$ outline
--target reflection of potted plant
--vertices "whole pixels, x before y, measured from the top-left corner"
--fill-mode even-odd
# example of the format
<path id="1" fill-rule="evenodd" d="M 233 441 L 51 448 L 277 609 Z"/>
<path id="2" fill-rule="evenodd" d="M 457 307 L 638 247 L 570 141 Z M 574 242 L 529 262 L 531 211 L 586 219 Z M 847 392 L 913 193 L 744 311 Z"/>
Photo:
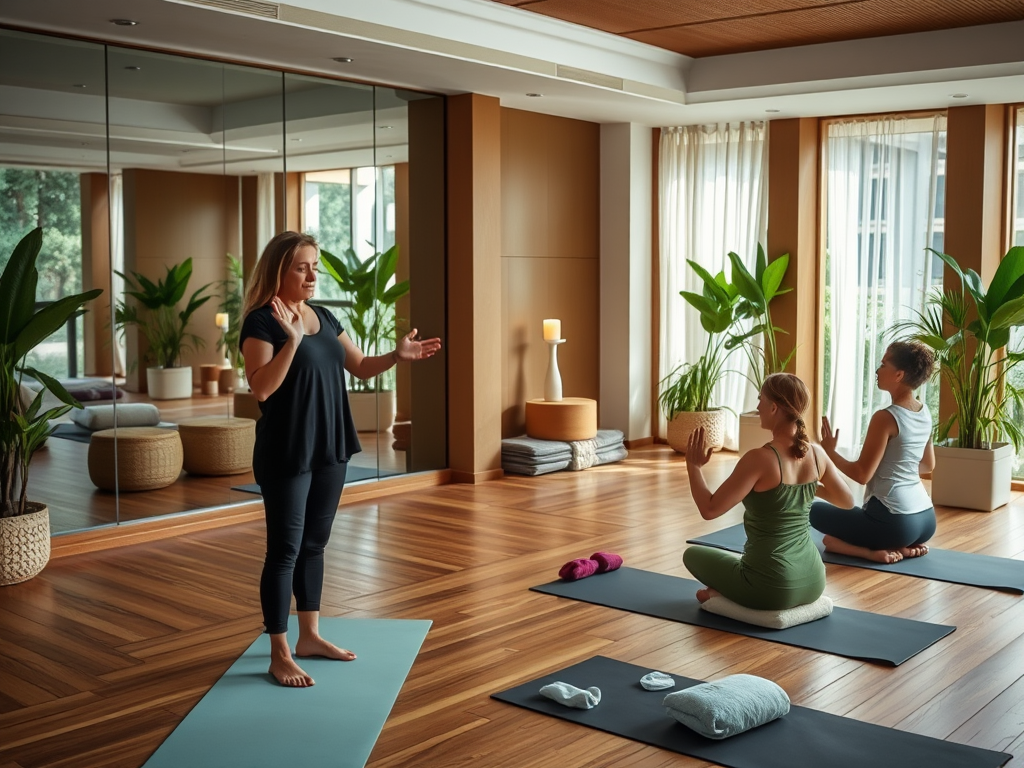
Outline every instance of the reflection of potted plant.
<path id="1" fill-rule="evenodd" d="M 792 288 L 780 288 L 790 261 L 787 253 L 768 263 L 762 246 L 758 243 L 755 270 L 752 275 L 735 252 L 730 252 L 732 281 L 740 296 L 735 312 L 736 320 L 750 319 L 752 323 L 748 330 L 730 335 L 726 342 L 727 349 L 742 348 L 747 357 L 751 371 L 750 381 L 759 392 L 767 375 L 785 371 L 795 351 L 791 350 L 784 358 L 777 349 L 776 332 L 787 333 L 784 329 L 774 325 L 771 317 L 770 304 L 775 297 L 790 292 Z M 762 429 L 757 412 L 745 412 L 739 416 L 739 455 L 772 440 L 771 431 Z"/>
<path id="2" fill-rule="evenodd" d="M 342 325 L 355 344 L 367 355 L 378 355 L 388 351 L 381 347 L 386 344 L 389 349 L 395 345 L 397 331 L 396 302 L 410 291 L 409 281 L 402 281 L 389 286 L 395 274 L 399 252 L 397 244 L 382 253 L 376 253 L 362 262 L 352 249 L 345 249 L 341 258 L 321 249 L 321 260 L 326 272 L 333 278 L 350 303 L 343 310 Z M 350 375 L 348 386 L 350 404 L 358 431 L 384 431 L 390 428 L 393 422 L 395 408 L 393 385 L 393 369 L 380 376 L 365 381 Z"/>
<path id="3" fill-rule="evenodd" d="M 716 337 L 732 327 L 738 295 L 737 289 L 726 280 L 723 271 L 714 277 L 696 262 L 687 260 L 704 282 L 702 295 L 681 290 L 680 295 L 700 313 L 701 325 L 708 334 L 706 350 L 695 363 L 682 363 L 660 382 L 659 404 L 668 421 L 668 442 L 676 452 L 685 453 L 690 433 L 699 427 L 705 428 L 709 445 L 717 450 L 722 448 L 724 437 L 725 411 L 711 405 L 714 389 L 725 374 L 724 365 L 730 353 L 725 346 L 716 341 Z"/>
<path id="4" fill-rule="evenodd" d="M 236 377 L 240 382 L 244 376 L 244 359 L 240 350 L 241 315 L 243 306 L 243 266 L 240 260 L 227 253 L 229 278 L 220 282 L 221 298 L 218 308 L 219 312 L 227 315 L 227 327 L 222 329 L 221 345 L 229 365 L 233 368 Z"/>
<path id="5" fill-rule="evenodd" d="M 935 351 L 941 375 L 948 384 L 954 400 L 954 412 L 936 428 L 935 467 L 932 473 L 932 499 L 938 505 L 991 511 L 1009 501 L 1013 455 L 1024 441 L 1020 427 L 1009 418 L 1010 403 L 1022 404 L 1022 393 L 1007 378 L 1008 373 L 1024 359 L 1024 350 L 1007 351 L 1011 328 L 1024 326 L 1024 247 L 1014 247 L 1004 256 L 987 290 L 974 270 L 963 271 L 952 257 L 934 251 L 960 279 L 959 290 L 934 291 L 929 295 L 923 312 L 918 312 L 916 318 L 896 324 L 893 333 L 919 341 Z M 956 437 L 949 439 L 955 427 Z"/>
<path id="6" fill-rule="evenodd" d="M 33 455 L 52 432 L 50 421 L 81 405 L 54 378 L 23 364 L 27 354 L 66 323 L 87 302 L 99 296 L 103 291 L 97 289 L 64 297 L 34 312 L 38 274 L 35 264 L 42 244 L 42 230 L 37 228 L 24 237 L 15 248 L 0 278 L 0 389 L 0 585 L 12 584 L 27 580 L 40 572 L 48 560 L 50 551 L 50 534 L 47 506 L 26 499 L 29 467 Z M 41 383 L 43 387 L 27 406 L 21 395 L 21 374 L 27 374 Z M 41 412 L 42 398 L 47 390 L 60 399 L 63 404 Z"/>
<path id="7" fill-rule="evenodd" d="M 129 304 L 126 300 L 118 300 L 115 311 L 115 324 L 121 332 L 129 325 L 136 325 L 149 343 L 149 355 L 155 364 L 147 369 L 147 381 L 149 396 L 154 399 L 178 399 L 192 397 L 192 366 L 181 366 L 182 352 L 195 351 L 206 343 L 200 336 L 186 331 L 192 314 L 211 297 L 201 295 L 210 285 L 205 285 L 194 292 L 183 309 L 178 310 L 177 305 L 183 298 L 192 274 L 192 259 L 188 258 L 181 264 L 168 267 L 166 277 L 155 284 L 143 275 L 133 271 L 132 277 L 118 273 L 132 289 L 124 292 L 137 302 Z"/>

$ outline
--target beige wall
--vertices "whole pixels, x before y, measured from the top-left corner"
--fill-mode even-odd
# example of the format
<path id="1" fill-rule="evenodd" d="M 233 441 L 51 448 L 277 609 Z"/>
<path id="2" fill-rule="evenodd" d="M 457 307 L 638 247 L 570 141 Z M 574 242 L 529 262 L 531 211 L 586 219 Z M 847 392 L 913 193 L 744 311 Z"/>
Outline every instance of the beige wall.
<path id="1" fill-rule="evenodd" d="M 214 324 L 218 303 L 219 281 L 226 277 L 226 253 L 238 254 L 238 177 L 131 169 L 124 170 L 125 251 L 126 273 L 138 272 L 154 280 L 165 278 L 167 267 L 192 257 L 193 273 L 186 297 L 206 283 L 212 283 L 206 294 L 214 296 L 192 316 L 189 329 L 206 340 L 205 346 L 196 353 L 186 353 L 182 363 L 193 366 L 193 378 L 198 384 L 200 363 L 219 363 L 223 355 L 216 349 L 220 334 Z M 140 363 L 128 378 L 129 389 L 145 388 L 144 366 Z M 139 358 L 135 334 L 128 333 L 128 365 Z"/>
<path id="2" fill-rule="evenodd" d="M 501 154 L 502 414 L 502 437 L 511 437 L 525 432 L 525 400 L 542 397 L 547 361 L 547 346 L 542 339 L 542 319 L 559 318 L 566 343 L 559 347 L 558 358 L 565 397 L 599 398 L 599 220 L 600 128 L 598 124 L 503 108 L 501 112 Z"/>

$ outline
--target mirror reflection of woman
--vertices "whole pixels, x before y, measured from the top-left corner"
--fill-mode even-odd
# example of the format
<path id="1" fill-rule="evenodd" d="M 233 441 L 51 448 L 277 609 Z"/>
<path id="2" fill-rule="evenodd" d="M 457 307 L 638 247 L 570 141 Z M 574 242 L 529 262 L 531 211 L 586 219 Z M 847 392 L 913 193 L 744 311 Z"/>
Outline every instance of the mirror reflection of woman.
<path id="1" fill-rule="evenodd" d="M 931 415 L 927 407 L 914 397 L 914 393 L 933 373 L 935 362 L 933 351 L 918 342 L 895 342 L 888 347 L 876 372 L 877 387 L 891 396 L 892 405 L 873 413 L 864 441 L 857 460 L 848 460 L 837 452 L 839 429 L 833 431 L 828 418 L 822 417 L 821 444 L 838 469 L 853 480 L 866 486 L 864 506 L 851 509 L 840 509 L 826 502 L 816 502 L 810 510 L 811 526 L 825 534 L 824 543 L 828 551 L 883 563 L 890 563 L 927 554 L 926 542 L 934 535 L 936 527 L 935 512 L 929 495 L 919 476 L 934 467 Z"/>
<path id="2" fill-rule="evenodd" d="M 270 674 L 283 686 L 306 687 L 315 683 L 294 659 L 314 656 L 352 662 L 357 655 L 326 640 L 319 634 L 318 623 L 324 571 L 324 553 L 340 500 L 349 459 L 361 449 L 348 404 L 344 372 L 366 380 L 387 371 L 400 360 L 413 361 L 432 357 L 441 347 L 440 339 L 416 340 L 416 330 L 399 339 L 392 353 L 369 357 L 356 347 L 329 310 L 306 303 L 315 293 L 319 249 L 314 237 L 285 231 L 269 242 L 254 270 L 246 296 L 240 340 L 248 381 L 263 413 L 257 423 L 253 463 L 254 477 L 260 486 L 266 510 L 267 551 L 260 583 L 260 596 L 266 629 L 271 641 Z M 293 656 L 286 637 L 291 595 L 295 596 L 299 633 Z"/>

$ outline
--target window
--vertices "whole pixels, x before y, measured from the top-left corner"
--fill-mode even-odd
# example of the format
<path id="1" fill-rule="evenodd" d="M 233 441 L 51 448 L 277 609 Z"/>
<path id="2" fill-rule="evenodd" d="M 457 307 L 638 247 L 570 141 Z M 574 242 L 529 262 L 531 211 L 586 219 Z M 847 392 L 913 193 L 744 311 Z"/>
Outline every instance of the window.
<path id="1" fill-rule="evenodd" d="M 1015 146 L 1013 157 L 1013 193 L 1011 227 L 1012 225 L 1011 241 L 1013 246 L 1024 246 L 1024 188 L 1024 125 L 1024 107 L 1016 111 Z M 1020 351 L 1024 346 L 1024 333 L 1021 328 L 1013 328 L 1011 334 L 1010 350 Z M 1020 365 L 1009 372 L 1008 381 L 1019 388 L 1024 388 L 1024 369 Z M 1013 472 L 1013 479 L 1024 479 L 1024 447 L 1017 455 Z M 1024 424 L 1024 415 L 1019 408 L 1013 407 L 1013 417 L 1018 424 Z"/>
<path id="2" fill-rule="evenodd" d="M 942 286 L 942 262 L 925 248 L 941 250 L 944 212 L 945 115 L 923 118 L 889 117 L 876 119 L 829 122 L 825 150 L 827 196 L 825 274 L 824 363 L 824 411 L 840 432 L 841 448 L 847 451 L 859 449 L 872 412 L 889 404 L 888 396 L 876 389 L 874 373 L 889 342 L 892 325 L 922 308 L 928 292 Z M 921 397 L 938 419 L 938 387 L 933 383 L 922 388 Z"/>

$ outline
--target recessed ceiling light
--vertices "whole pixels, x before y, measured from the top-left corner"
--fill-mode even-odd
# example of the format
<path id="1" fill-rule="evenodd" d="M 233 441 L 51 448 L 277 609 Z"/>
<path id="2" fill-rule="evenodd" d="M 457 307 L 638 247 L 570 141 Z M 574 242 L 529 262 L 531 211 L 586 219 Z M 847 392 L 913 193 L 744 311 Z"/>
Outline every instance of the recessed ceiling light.
<path id="1" fill-rule="evenodd" d="M 540 97 L 543 95 L 540 93 L 534 93 L 530 92 L 532 93 L 528 93 L 524 94 L 528 97 L 532 97 L 534 98 L 538 97 Z"/>
<path id="2" fill-rule="evenodd" d="M 141 71 L 142 67 L 134 65 L 130 65 L 123 68 L 126 70 L 131 71 Z"/>
<path id="3" fill-rule="evenodd" d="M 343 63 L 352 63 L 353 59 L 349 57 L 334 57 L 332 60 L 336 62 Z"/>
<path id="4" fill-rule="evenodd" d="M 967 98 L 969 94 L 963 93 L 954 93 L 956 94 L 951 94 L 950 97 L 956 99 L 960 99 Z"/>
<path id="5" fill-rule="evenodd" d="M 138 25 L 139 22 L 134 20 L 122 18 L 118 18 L 114 19 L 110 19 L 110 23 L 120 26 L 125 26 L 129 27 Z"/>
<path id="6" fill-rule="evenodd" d="M 765 112 L 768 113 L 778 113 L 782 110 L 776 109 L 766 109 Z"/>
<path id="7" fill-rule="evenodd" d="M 383 130 L 391 129 L 394 127 L 391 125 L 381 125 L 377 128 Z"/>
<path id="8" fill-rule="evenodd" d="M 86 84 L 73 84 L 72 87 L 82 89 L 88 88 Z"/>
<path id="9" fill-rule="evenodd" d="M 294 142 L 301 142 L 304 140 L 301 138 L 291 138 L 291 141 Z"/>

